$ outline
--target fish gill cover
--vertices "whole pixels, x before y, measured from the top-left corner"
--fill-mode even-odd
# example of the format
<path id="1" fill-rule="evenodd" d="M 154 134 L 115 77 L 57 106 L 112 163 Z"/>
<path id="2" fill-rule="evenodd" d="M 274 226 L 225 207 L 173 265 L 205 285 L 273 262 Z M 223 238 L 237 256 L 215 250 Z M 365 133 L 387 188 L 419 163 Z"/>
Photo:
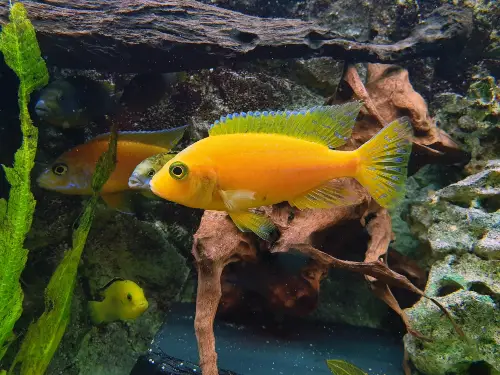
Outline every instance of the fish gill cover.
<path id="1" fill-rule="evenodd" d="M 6 63 L 16 74 L 20 81 L 18 96 L 20 115 L 21 129 L 23 137 L 21 146 L 15 154 L 13 167 L 3 166 L 7 180 L 11 186 L 8 201 L 0 198 L 0 263 L 2 267 L 0 274 L 0 360 L 6 351 L 6 341 L 12 337 L 12 331 L 15 323 L 21 315 L 23 295 L 19 281 L 20 276 L 26 262 L 28 250 L 23 247 L 25 237 L 31 226 L 33 214 L 36 202 L 30 189 L 30 173 L 33 166 L 37 148 L 38 130 L 32 123 L 28 110 L 29 95 L 35 90 L 47 84 L 49 78 L 45 63 L 41 56 L 34 29 L 27 16 L 24 6 L 20 3 L 15 3 L 10 10 L 10 22 L 3 27 L 0 36 L 0 47 Z"/>

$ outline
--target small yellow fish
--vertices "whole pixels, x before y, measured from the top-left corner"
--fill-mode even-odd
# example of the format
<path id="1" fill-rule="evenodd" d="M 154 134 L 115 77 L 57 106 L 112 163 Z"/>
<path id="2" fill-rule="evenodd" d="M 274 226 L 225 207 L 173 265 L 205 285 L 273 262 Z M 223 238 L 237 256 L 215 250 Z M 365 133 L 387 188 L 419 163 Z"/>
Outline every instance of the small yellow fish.
<path id="1" fill-rule="evenodd" d="M 248 210 L 261 206 L 274 204 L 286 201 L 299 209 L 332 207 L 352 204 L 356 197 L 334 179 L 342 177 L 353 177 L 365 187 L 374 199 L 383 207 L 393 207 L 403 195 L 411 146 L 412 129 L 407 119 L 402 118 L 394 121 L 381 130 L 370 140 L 354 151 L 339 151 L 331 149 L 344 145 L 351 135 L 355 120 L 363 103 L 355 101 L 341 105 L 316 107 L 302 111 L 240 113 L 223 117 L 212 126 L 207 137 L 191 145 L 180 152 L 155 174 L 150 183 L 151 191 L 160 197 L 193 208 L 226 211 L 240 230 L 253 232 L 263 239 L 268 239 L 275 228 L 271 220 Z"/>
<path id="2" fill-rule="evenodd" d="M 93 324 L 98 325 L 102 323 L 107 323 L 119 320 L 134 320 L 143 314 L 148 309 L 148 302 L 144 294 L 143 289 L 138 286 L 135 282 L 128 280 L 114 279 L 104 287 L 103 297 L 103 301 L 89 301 L 89 307 L 91 320 Z"/>
<path id="3" fill-rule="evenodd" d="M 175 146 L 182 137 L 187 126 L 177 128 L 148 132 L 119 132 L 117 147 L 117 163 L 115 169 L 101 191 L 101 196 L 109 206 L 124 212 L 132 212 L 129 208 L 125 193 L 130 192 L 128 181 L 135 167 L 146 158 L 156 154 L 168 151 Z M 107 150 L 109 134 L 103 134 L 62 154 L 53 164 L 42 172 L 37 180 L 40 187 L 66 194 L 75 195 L 92 195 L 91 183 L 96 164 L 101 154 Z"/>
<path id="4" fill-rule="evenodd" d="M 178 153 L 169 151 L 170 152 L 161 153 L 150 157 L 141 162 L 134 170 L 132 174 L 129 179 L 128 184 L 129 188 L 136 190 L 145 190 L 150 192 L 150 183 L 151 179 L 168 161 L 174 157 Z"/>

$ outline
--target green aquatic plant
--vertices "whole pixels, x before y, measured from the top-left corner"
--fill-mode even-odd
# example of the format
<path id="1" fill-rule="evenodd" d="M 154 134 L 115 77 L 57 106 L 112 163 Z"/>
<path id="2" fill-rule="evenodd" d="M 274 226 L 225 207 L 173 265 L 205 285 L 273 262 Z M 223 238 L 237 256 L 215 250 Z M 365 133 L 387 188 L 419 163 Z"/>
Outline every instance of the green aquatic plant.
<path id="1" fill-rule="evenodd" d="M 117 134 L 114 126 L 110 138 L 108 150 L 102 154 L 97 164 L 92 181 L 93 194 L 87 202 L 79 219 L 79 224 L 72 236 L 73 248 L 67 252 L 52 276 L 45 291 L 45 310 L 36 323 L 30 326 L 8 374 L 16 373 L 22 375 L 42 375 L 47 368 L 61 340 L 69 321 L 71 304 L 79 263 L 91 226 L 99 196 L 99 192 L 115 168 L 116 160 Z M 19 364 L 20 368 L 16 369 Z"/>
<path id="2" fill-rule="evenodd" d="M 7 343 L 13 336 L 13 327 L 22 312 L 23 293 L 19 281 L 21 273 L 26 263 L 28 250 L 24 248 L 25 237 L 31 226 L 35 203 L 30 187 L 30 173 L 33 166 L 37 147 L 38 130 L 32 123 L 28 110 L 29 97 L 32 92 L 48 83 L 48 72 L 37 42 L 34 28 L 28 18 L 24 6 L 20 3 L 16 3 L 10 8 L 9 23 L 3 26 L 0 36 L 0 49 L 6 63 L 16 74 L 20 81 L 18 93 L 18 99 L 22 136 L 22 143 L 15 155 L 13 167 L 3 166 L 7 180 L 11 186 L 8 201 L 0 198 L 0 263 L 2 267 L 0 271 L 0 360 L 7 349 Z"/>
<path id="3" fill-rule="evenodd" d="M 337 375 L 369 375 L 359 368 L 352 364 L 346 361 L 342 360 L 327 360 L 326 362 L 328 367 L 332 373 L 332 374 Z"/>

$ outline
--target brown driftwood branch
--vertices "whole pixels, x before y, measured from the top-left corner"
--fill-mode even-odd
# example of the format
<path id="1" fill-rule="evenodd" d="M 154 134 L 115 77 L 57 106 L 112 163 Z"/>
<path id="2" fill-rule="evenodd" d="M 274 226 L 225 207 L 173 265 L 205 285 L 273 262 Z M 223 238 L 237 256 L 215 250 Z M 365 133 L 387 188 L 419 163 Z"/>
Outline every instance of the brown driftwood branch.
<path id="1" fill-rule="evenodd" d="M 391 45 L 360 43 L 349 40 L 311 22 L 292 19 L 263 19 L 208 5 L 192 0 L 46 0 L 34 1 L 24 0 L 24 4 L 35 27 L 42 50 L 49 64 L 67 68 L 85 69 L 89 68 L 119 72 L 159 71 L 164 72 L 206 68 L 214 67 L 228 62 L 275 58 L 291 58 L 317 56 L 331 56 L 339 60 L 381 62 L 394 62 L 426 56 L 449 55 L 450 49 L 457 50 L 464 45 L 472 29 L 472 12 L 444 5 L 433 12 L 425 22 L 419 24 L 409 37 Z M 0 24 L 7 23 L 8 1 L 0 3 Z"/>
<path id="2" fill-rule="evenodd" d="M 295 250 L 310 257 L 312 261 L 303 273 L 318 292 L 321 275 L 325 275 L 329 267 L 338 268 L 362 274 L 369 283 L 373 292 L 401 317 L 409 333 L 423 340 L 431 340 L 412 328 L 407 316 L 392 293 L 390 286 L 408 290 L 419 296 L 430 299 L 447 317 L 458 334 L 466 341 L 466 336 L 443 305 L 427 295 L 403 274 L 390 269 L 387 263 L 387 254 L 392 235 L 391 218 L 387 211 L 376 204 L 362 187 L 351 179 L 341 179 L 349 191 L 355 192 L 360 199 L 351 206 L 319 210 L 297 211 L 284 204 L 261 208 L 280 230 L 279 240 L 272 244 L 257 240 L 254 236 L 240 232 L 224 212 L 206 211 L 194 239 L 193 254 L 196 260 L 199 274 L 195 328 L 199 346 L 200 362 L 204 375 L 217 375 L 215 340 L 212 327 L 217 305 L 222 296 L 221 279 L 222 271 L 225 265 L 240 259 L 253 262 L 257 260 L 257 249 L 277 253 Z M 355 148 L 369 139 L 385 123 L 399 116 L 400 110 L 408 111 L 415 131 L 414 141 L 427 145 L 438 145 L 449 154 L 457 151 L 459 146 L 446 140 L 442 141 L 442 134 L 429 114 L 424 99 L 410 87 L 407 71 L 385 65 L 369 64 L 368 69 L 368 83 L 365 88 L 353 66 L 347 70 L 345 80 L 351 86 L 354 95 L 365 100 L 367 113 L 362 120 L 358 121 L 348 147 Z M 363 263 L 339 259 L 336 252 L 347 243 L 340 240 L 331 240 L 332 230 L 358 220 L 370 235 Z M 406 272 L 404 267 L 398 267 L 408 276 L 418 276 L 419 272 Z M 346 230 L 341 233 L 346 238 L 357 233 Z M 354 232 L 360 228 L 353 227 Z"/>

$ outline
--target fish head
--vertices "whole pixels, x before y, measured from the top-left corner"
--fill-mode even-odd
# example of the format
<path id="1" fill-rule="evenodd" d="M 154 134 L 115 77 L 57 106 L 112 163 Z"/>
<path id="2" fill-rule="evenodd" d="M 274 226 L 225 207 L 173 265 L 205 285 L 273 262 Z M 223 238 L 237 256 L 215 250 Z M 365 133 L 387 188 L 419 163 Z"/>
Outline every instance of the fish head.
<path id="1" fill-rule="evenodd" d="M 123 315 L 130 319 L 131 318 L 136 318 L 146 311 L 149 305 L 142 288 L 134 282 L 129 280 L 125 280 L 120 282 L 120 288 L 117 288 L 119 295 L 119 299 L 121 303 L 121 307 L 125 310 Z"/>
<path id="2" fill-rule="evenodd" d="M 81 124 L 81 115 L 84 110 L 79 102 L 77 93 L 74 87 L 68 82 L 64 80 L 59 80 L 52 83 L 43 89 L 35 106 L 35 112 L 40 119 L 50 124 L 65 128 Z"/>
<path id="3" fill-rule="evenodd" d="M 134 170 L 129 179 L 128 184 L 129 188 L 136 190 L 150 190 L 150 182 L 153 177 L 169 160 L 173 158 L 176 154 L 171 152 L 159 153 L 161 154 L 154 155 L 146 159 L 138 165 Z"/>
<path id="4" fill-rule="evenodd" d="M 216 191 L 217 183 L 217 176 L 215 166 L 208 157 L 189 153 L 189 146 L 164 165 L 154 176 L 150 182 L 151 191 L 156 195 L 164 199 L 194 208 L 204 208 L 211 203 Z"/>
<path id="5" fill-rule="evenodd" d="M 92 171 L 87 164 L 71 157 L 69 153 L 65 153 L 55 161 L 48 167 L 43 170 L 37 179 L 37 184 L 44 189 L 56 191 L 67 194 L 86 194 L 91 191 Z"/>
<path id="6" fill-rule="evenodd" d="M 128 185 L 130 189 L 139 190 L 150 190 L 150 182 L 153 176 L 156 174 L 157 170 L 153 166 L 151 162 L 147 159 L 142 162 L 135 168 L 128 181 Z"/>

